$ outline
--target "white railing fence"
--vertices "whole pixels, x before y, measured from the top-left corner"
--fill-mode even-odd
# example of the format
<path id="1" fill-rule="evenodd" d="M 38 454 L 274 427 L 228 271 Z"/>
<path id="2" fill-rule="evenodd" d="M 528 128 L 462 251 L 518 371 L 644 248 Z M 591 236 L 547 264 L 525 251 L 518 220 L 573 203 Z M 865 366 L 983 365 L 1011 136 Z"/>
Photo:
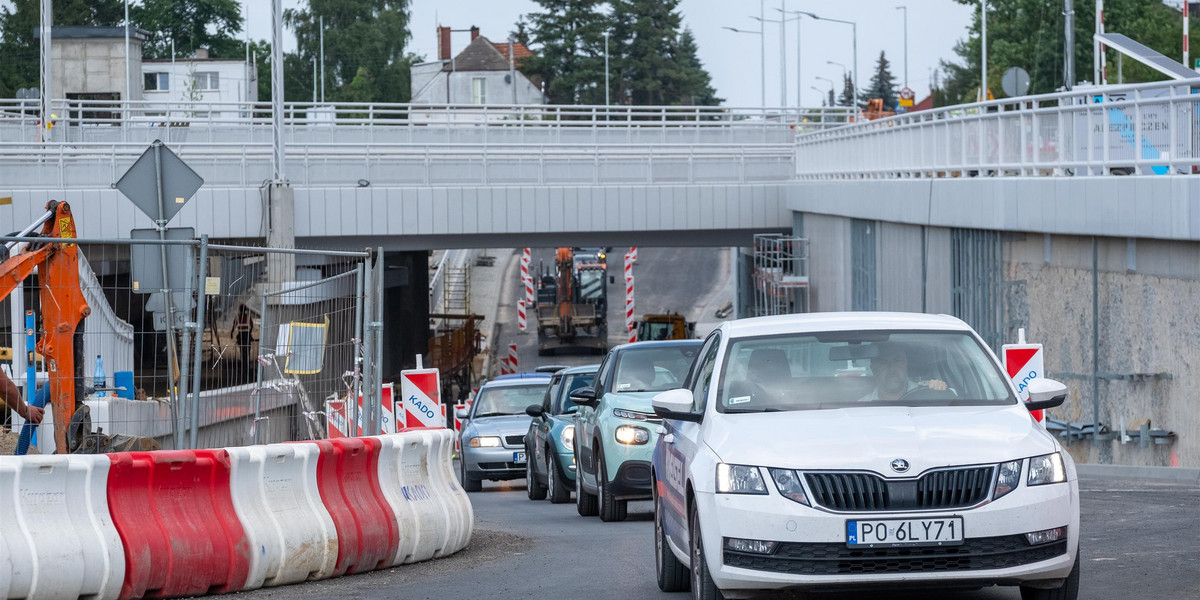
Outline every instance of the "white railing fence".
<path id="1" fill-rule="evenodd" d="M 803 179 L 911 178 L 924 177 L 1082 176 L 1143 174 L 1152 175 L 1191 173 L 1200 163 L 1195 151 L 1200 145 L 1200 114 L 1200 79 L 1134 85 L 1078 88 L 1072 91 L 940 108 L 797 135 L 797 175 Z"/>

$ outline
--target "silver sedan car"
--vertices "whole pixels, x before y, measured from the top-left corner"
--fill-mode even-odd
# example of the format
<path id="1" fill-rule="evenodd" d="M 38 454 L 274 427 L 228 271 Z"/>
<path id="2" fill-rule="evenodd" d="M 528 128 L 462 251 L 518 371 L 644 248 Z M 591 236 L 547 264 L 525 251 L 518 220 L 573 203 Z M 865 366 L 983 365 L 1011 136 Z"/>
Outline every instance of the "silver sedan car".
<path id="1" fill-rule="evenodd" d="M 495 380 L 484 384 L 479 390 L 470 408 L 458 408 L 457 417 L 466 420 L 461 433 L 461 445 L 462 451 L 460 476 L 463 488 L 469 492 L 480 491 L 483 478 L 494 481 L 524 478 L 526 473 L 526 455 L 524 437 L 530 426 L 531 418 L 525 411 L 527 405 L 540 403 L 550 382 L 550 374 L 543 376 Z"/>

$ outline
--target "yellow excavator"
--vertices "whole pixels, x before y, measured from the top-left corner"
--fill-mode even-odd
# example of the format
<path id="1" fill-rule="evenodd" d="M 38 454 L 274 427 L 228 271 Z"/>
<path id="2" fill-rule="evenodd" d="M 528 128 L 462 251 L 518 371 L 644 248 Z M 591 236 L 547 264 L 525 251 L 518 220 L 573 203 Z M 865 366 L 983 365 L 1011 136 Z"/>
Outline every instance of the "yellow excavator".
<path id="1" fill-rule="evenodd" d="M 643 314 L 637 328 L 637 339 L 640 341 L 690 339 L 695 338 L 695 322 L 689 322 L 680 314 L 674 312 L 662 314 Z"/>

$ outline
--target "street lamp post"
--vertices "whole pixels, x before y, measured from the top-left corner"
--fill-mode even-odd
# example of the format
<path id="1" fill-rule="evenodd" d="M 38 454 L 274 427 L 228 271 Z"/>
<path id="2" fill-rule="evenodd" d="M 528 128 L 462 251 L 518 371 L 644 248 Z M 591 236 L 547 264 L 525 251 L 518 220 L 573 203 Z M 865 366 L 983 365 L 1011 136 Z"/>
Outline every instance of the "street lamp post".
<path id="1" fill-rule="evenodd" d="M 603 32 L 605 43 L 605 104 L 607 107 L 610 103 L 610 92 L 609 69 L 609 42 L 610 32 L 608 31 Z"/>
<path id="2" fill-rule="evenodd" d="M 760 69 L 761 79 L 761 107 L 765 109 L 766 108 L 765 91 L 765 51 L 762 55 L 762 60 Z M 746 30 L 727 26 L 723 26 L 722 28 L 736 33 L 753 34 L 761 37 L 765 37 L 762 31 Z"/>
<path id="3" fill-rule="evenodd" d="M 987 76 L 987 29 L 986 8 L 987 0 L 981 0 L 980 7 L 982 54 L 981 61 L 982 69 L 981 78 L 980 101 L 986 101 L 988 93 Z"/>
<path id="4" fill-rule="evenodd" d="M 780 65 L 781 75 L 781 85 L 780 89 L 781 99 L 781 108 L 786 108 L 787 104 L 786 95 L 786 42 L 784 34 L 785 23 L 792 20 L 798 20 L 799 16 L 791 19 L 781 15 L 781 19 L 771 19 L 769 20 L 756 17 L 750 17 L 761 22 L 764 31 L 767 23 L 778 23 L 781 29 L 780 52 L 781 61 Z"/>
<path id="5" fill-rule="evenodd" d="M 908 34 L 907 21 L 907 6 L 903 5 L 895 7 L 898 10 L 902 10 L 904 14 L 904 87 L 908 89 L 908 39 L 907 32 Z"/>
<path id="6" fill-rule="evenodd" d="M 815 20 L 821 20 L 850 25 L 852 29 L 853 59 L 852 67 L 853 88 L 856 96 L 859 88 L 857 52 L 857 26 L 855 22 L 821 17 L 810 12 L 802 11 L 797 11 Z M 853 102 L 856 114 L 858 105 L 857 98 Z"/>

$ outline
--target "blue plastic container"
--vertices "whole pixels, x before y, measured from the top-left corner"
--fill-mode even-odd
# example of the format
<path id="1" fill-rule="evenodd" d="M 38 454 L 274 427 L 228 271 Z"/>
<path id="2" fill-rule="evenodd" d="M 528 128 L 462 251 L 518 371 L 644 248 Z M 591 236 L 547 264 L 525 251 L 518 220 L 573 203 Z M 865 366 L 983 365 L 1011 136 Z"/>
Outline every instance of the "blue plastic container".
<path id="1" fill-rule="evenodd" d="M 125 387 L 125 389 L 116 391 L 118 397 L 132 400 L 135 396 L 134 381 L 134 375 L 132 371 L 116 371 L 114 374 L 114 387 L 119 388 Z"/>

